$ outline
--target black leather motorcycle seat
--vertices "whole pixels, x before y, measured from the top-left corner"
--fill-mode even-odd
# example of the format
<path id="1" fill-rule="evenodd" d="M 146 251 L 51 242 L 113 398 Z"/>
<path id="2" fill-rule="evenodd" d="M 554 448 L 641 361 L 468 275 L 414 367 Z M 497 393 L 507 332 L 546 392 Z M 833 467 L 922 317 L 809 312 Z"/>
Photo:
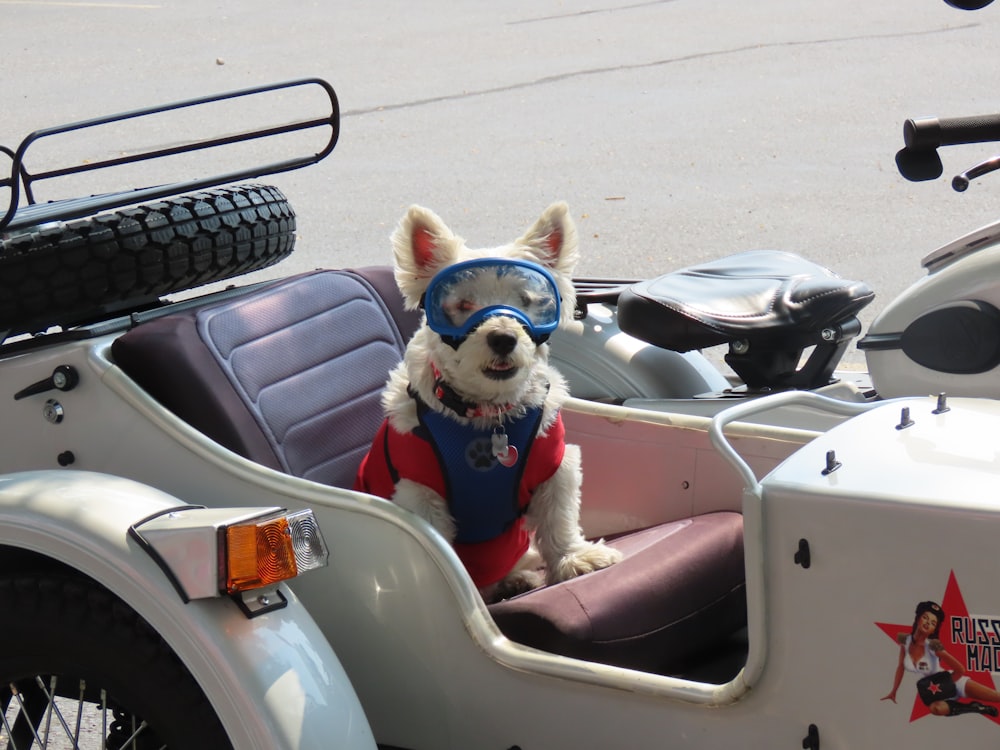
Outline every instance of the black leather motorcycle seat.
<path id="1" fill-rule="evenodd" d="M 621 294 L 618 305 L 618 324 L 624 332 L 656 346 L 680 352 L 709 347 L 737 340 L 776 340 L 801 334 L 817 333 L 830 326 L 853 317 L 874 298 L 874 291 L 864 282 L 843 279 L 825 267 L 788 252 L 760 250 L 741 253 L 682 269 L 632 285 Z"/>

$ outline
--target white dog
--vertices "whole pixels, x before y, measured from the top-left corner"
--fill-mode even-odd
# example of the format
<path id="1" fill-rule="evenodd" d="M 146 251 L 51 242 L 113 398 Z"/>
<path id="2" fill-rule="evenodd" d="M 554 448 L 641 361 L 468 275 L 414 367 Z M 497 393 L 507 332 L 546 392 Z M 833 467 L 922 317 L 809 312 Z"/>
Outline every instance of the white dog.
<path id="1" fill-rule="evenodd" d="M 409 309 L 424 308 L 425 315 L 400 364 L 390 375 L 382 403 L 387 417 L 359 471 L 356 488 L 388 498 L 427 520 L 452 543 L 486 601 L 507 597 L 544 584 L 558 582 L 619 562 L 620 551 L 584 539 L 579 525 L 581 466 L 579 446 L 566 445 L 559 409 L 569 393 L 561 375 L 548 364 L 547 336 L 562 322 L 572 319 L 575 303 L 572 273 L 578 258 L 576 230 L 565 203 L 556 203 L 516 242 L 491 250 L 470 250 L 431 210 L 412 206 L 392 236 L 396 281 Z"/>

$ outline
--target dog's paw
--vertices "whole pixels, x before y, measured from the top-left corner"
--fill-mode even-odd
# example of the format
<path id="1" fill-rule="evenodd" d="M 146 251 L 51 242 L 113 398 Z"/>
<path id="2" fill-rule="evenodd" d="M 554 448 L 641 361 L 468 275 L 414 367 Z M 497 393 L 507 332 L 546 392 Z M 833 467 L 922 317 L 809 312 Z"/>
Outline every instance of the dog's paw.
<path id="1" fill-rule="evenodd" d="M 555 583 L 571 579 L 578 576 L 608 567 L 622 560 L 624 555 L 619 551 L 600 542 L 593 543 L 589 542 L 561 558 L 551 572 L 551 582 Z"/>
<path id="2" fill-rule="evenodd" d="M 509 574 L 499 582 L 490 588 L 489 592 L 482 592 L 488 604 L 510 598 L 542 586 L 545 582 L 544 574 L 537 570 L 520 570 Z"/>

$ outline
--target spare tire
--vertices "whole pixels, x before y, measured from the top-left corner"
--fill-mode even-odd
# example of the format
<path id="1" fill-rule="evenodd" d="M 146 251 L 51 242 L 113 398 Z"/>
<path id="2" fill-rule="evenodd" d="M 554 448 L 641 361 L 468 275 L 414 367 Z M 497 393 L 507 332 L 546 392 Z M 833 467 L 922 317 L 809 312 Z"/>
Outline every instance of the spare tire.
<path id="1" fill-rule="evenodd" d="M 287 257 L 294 249 L 296 216 L 281 191 L 271 186 L 244 184 L 177 196 L 143 205 L 106 212 L 78 220 L 43 225 L 0 239 L 0 332 L 8 335 L 43 331 L 51 326 L 70 327 L 155 305 L 161 296 L 265 268 Z"/>

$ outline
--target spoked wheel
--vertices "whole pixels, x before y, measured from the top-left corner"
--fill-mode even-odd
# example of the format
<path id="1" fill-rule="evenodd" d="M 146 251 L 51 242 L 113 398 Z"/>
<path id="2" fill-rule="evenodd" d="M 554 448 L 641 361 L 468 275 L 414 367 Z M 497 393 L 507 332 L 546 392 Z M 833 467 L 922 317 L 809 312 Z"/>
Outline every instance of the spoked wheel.
<path id="1" fill-rule="evenodd" d="M 127 709 L 110 704 L 106 689 L 89 689 L 86 680 L 55 675 L 37 675 L 13 682 L 6 686 L 0 704 L 4 714 L 3 727 L 0 735 L 7 743 L 6 748 L 50 748 L 54 750 L 85 748 L 107 748 L 111 750 L 122 750 L 144 748 L 165 748 L 165 744 L 145 720 L 129 713 Z"/>
<path id="2" fill-rule="evenodd" d="M 231 748 L 227 736 L 201 689 L 172 651 L 144 619 L 102 586 L 73 574 L 50 572 L 6 574 L 0 578 L 0 687 L 0 749 L 21 750 L 32 748 L 101 750 L 146 750 L 164 748 Z"/>

